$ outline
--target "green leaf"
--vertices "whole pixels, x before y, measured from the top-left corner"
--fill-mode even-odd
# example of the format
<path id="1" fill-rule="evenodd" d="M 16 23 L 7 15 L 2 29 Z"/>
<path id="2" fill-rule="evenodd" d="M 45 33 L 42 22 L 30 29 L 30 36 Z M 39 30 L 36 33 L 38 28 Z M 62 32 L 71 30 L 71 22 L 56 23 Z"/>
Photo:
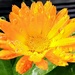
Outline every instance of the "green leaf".
<path id="1" fill-rule="evenodd" d="M 56 66 L 48 61 L 48 70 L 44 70 L 40 69 L 35 65 L 33 65 L 33 67 L 28 71 L 24 74 L 22 75 L 44 75 L 53 70 Z"/>
<path id="2" fill-rule="evenodd" d="M 10 61 L 11 60 L 5 61 L 7 60 L 0 60 L 0 75 L 13 75 L 12 68 Z"/>
<path id="3" fill-rule="evenodd" d="M 45 75 L 75 75 L 75 63 L 73 64 L 69 64 L 68 66 L 64 67 L 57 67 L 53 70 L 47 74 Z"/>
<path id="4" fill-rule="evenodd" d="M 55 65 L 51 63 L 47 60 L 48 62 L 48 69 L 46 70 L 39 69 L 36 65 L 33 64 L 32 68 L 29 69 L 26 73 L 22 74 L 22 75 L 44 75 L 53 70 L 56 66 Z M 16 61 L 13 68 L 13 74 L 16 75 L 21 75 L 21 74 L 17 73 L 15 68 L 17 63 L 20 58 L 19 56 L 16 60 Z"/>

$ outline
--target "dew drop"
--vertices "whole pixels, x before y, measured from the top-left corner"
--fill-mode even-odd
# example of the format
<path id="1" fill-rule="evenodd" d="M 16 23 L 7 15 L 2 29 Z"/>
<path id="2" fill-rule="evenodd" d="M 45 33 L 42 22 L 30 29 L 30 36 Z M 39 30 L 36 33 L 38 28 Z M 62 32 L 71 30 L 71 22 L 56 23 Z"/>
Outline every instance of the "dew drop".
<path id="1" fill-rule="evenodd" d="M 65 31 L 63 28 L 60 32 L 60 34 L 63 34 Z"/>

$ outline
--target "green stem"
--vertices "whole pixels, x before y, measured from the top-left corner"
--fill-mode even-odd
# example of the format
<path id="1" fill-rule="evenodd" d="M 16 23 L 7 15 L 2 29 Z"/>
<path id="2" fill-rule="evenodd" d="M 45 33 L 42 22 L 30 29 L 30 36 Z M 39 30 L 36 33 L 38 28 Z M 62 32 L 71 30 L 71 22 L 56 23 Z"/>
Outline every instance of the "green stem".
<path id="1" fill-rule="evenodd" d="M 34 0 L 31 0 L 31 2 L 34 2 Z"/>
<path id="2" fill-rule="evenodd" d="M 31 0 L 31 2 L 34 2 L 34 0 Z M 25 2 L 25 0 L 22 1 Z"/>
<path id="3" fill-rule="evenodd" d="M 0 18 L 5 20 L 7 19 L 3 16 L 0 17 Z"/>

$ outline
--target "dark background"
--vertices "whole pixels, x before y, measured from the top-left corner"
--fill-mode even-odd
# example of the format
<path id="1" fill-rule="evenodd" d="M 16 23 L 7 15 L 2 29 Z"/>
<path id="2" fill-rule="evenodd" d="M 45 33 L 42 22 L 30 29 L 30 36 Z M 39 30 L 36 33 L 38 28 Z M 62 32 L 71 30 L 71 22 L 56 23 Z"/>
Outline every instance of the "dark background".
<path id="1" fill-rule="evenodd" d="M 70 17 L 73 18 L 75 17 L 75 0 L 50 0 L 56 7 L 57 5 L 57 9 L 58 11 L 63 8 L 66 7 L 68 8 Z M 0 0 L 0 16 L 2 16 L 6 17 L 7 21 L 8 19 L 8 14 L 10 13 L 12 5 L 15 4 L 20 7 L 21 3 L 23 0 Z M 30 6 L 32 2 L 29 0 L 25 0 L 25 3 L 29 6 Z M 44 3 L 45 3 L 46 0 L 40 0 Z M 34 0 L 37 1 L 39 0 Z"/>

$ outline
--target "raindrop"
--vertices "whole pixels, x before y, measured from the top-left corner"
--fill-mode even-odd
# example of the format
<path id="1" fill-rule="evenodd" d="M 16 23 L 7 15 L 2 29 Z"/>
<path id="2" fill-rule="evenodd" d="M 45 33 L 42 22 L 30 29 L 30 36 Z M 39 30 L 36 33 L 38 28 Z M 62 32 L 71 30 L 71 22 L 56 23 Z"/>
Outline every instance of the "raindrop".
<path id="1" fill-rule="evenodd" d="M 65 31 L 63 28 L 60 32 L 60 34 L 63 34 Z"/>

